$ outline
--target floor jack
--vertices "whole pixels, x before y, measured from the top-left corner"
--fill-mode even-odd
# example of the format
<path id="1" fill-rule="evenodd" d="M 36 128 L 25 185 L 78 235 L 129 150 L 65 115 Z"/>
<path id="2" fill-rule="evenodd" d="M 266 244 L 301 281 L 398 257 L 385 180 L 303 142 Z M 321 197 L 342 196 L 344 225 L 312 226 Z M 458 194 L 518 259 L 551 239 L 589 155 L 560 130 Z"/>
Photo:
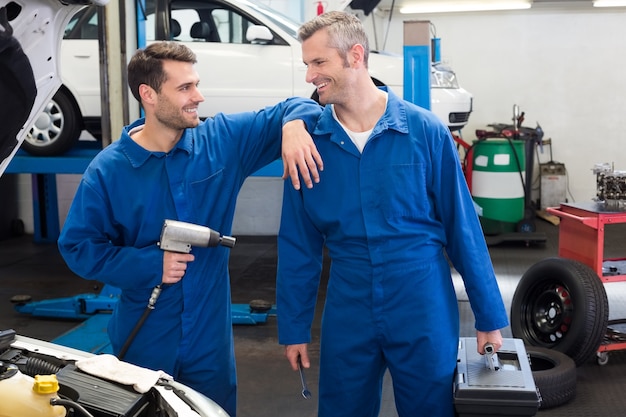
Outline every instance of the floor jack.
<path id="1" fill-rule="evenodd" d="M 79 320 L 84 320 L 73 329 L 53 341 L 55 343 L 93 353 L 112 353 L 107 334 L 107 325 L 111 314 L 120 296 L 120 290 L 114 287 L 105 285 L 99 294 L 88 293 L 67 297 L 37 301 L 30 301 L 30 296 L 14 296 L 11 300 L 14 304 L 15 310 L 23 314 L 29 314 L 34 317 Z M 266 323 L 269 317 L 276 316 L 276 307 L 269 302 L 262 300 L 253 300 L 248 304 L 231 304 L 232 325 L 254 325 Z"/>

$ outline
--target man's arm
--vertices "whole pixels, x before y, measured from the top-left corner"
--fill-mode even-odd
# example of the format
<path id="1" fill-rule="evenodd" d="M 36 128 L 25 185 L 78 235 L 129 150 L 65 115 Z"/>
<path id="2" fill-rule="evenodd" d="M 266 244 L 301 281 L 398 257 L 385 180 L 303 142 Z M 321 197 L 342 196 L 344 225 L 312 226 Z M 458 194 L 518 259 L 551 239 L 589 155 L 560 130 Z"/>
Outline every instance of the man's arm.
<path id="1" fill-rule="evenodd" d="M 285 181 L 284 187 L 280 229 L 278 236 L 278 258 L 276 288 L 277 322 L 278 326 L 278 343 L 285 346 L 305 344 L 311 342 L 311 327 L 314 317 L 319 286 L 323 265 L 323 236 L 310 221 L 304 209 L 302 194 L 312 191 L 304 190 L 296 190 Z M 302 363 L 306 366 L 304 356 Z M 296 354 L 292 359 L 298 359 Z"/>
<path id="2" fill-rule="evenodd" d="M 300 190 L 300 179 L 297 172 L 302 176 L 302 180 L 308 188 L 312 188 L 314 182 L 319 182 L 319 171 L 323 170 L 323 163 L 309 132 L 313 132 L 319 117 L 323 111 L 323 107 L 311 99 L 293 97 L 284 101 L 285 109 L 282 126 L 282 154 L 284 167 L 283 178 L 291 177 L 293 188 Z"/>
<path id="3" fill-rule="evenodd" d="M 291 97 L 273 106 L 269 106 L 255 112 L 246 112 L 234 114 L 219 114 L 214 117 L 212 125 L 221 132 L 233 140 L 233 145 L 237 147 L 241 163 L 242 173 L 247 177 L 269 163 L 282 157 L 285 168 L 283 172 L 284 178 L 291 176 L 293 188 L 300 190 L 300 182 L 304 181 L 307 186 L 312 187 L 314 181 L 319 178 L 318 170 L 322 170 L 322 161 L 309 132 L 313 132 L 323 108 L 313 100 L 299 97 Z"/>
<path id="4" fill-rule="evenodd" d="M 286 179 L 291 176 L 292 185 L 298 191 L 301 185 L 298 170 L 307 188 L 312 188 L 314 183 L 319 183 L 319 174 L 318 170 L 323 171 L 323 161 L 310 135 L 303 120 L 294 120 L 284 124 L 282 130 L 283 141 L 282 142 L 282 155 L 284 170 L 282 178 Z"/>

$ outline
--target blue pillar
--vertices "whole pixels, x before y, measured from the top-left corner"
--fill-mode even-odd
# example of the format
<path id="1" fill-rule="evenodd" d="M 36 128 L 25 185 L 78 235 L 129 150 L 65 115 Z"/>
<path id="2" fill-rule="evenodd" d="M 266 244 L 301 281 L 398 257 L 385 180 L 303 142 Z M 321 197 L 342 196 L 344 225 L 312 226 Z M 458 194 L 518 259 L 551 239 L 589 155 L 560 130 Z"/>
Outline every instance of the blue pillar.
<path id="1" fill-rule="evenodd" d="M 137 47 L 142 48 L 146 46 L 146 32 L 145 23 L 146 17 L 144 12 L 146 8 L 145 0 L 137 0 L 136 13 L 136 21 L 137 43 Z"/>
<path id="2" fill-rule="evenodd" d="M 427 109 L 431 109 L 430 79 L 431 71 L 431 54 L 430 25 L 430 21 L 406 21 L 404 25 L 404 99 Z"/>

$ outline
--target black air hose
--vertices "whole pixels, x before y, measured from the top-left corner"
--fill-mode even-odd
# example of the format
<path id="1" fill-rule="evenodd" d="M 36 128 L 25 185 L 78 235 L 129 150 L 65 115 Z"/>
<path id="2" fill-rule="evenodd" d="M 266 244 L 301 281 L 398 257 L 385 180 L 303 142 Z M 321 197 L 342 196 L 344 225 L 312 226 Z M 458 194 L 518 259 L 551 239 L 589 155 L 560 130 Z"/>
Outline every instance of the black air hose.
<path id="1" fill-rule="evenodd" d="M 58 366 L 39 358 L 29 358 L 23 363 L 17 363 L 18 369 L 24 374 L 33 377 L 36 375 L 50 375 L 58 373 L 60 371 L 61 367 Z"/>

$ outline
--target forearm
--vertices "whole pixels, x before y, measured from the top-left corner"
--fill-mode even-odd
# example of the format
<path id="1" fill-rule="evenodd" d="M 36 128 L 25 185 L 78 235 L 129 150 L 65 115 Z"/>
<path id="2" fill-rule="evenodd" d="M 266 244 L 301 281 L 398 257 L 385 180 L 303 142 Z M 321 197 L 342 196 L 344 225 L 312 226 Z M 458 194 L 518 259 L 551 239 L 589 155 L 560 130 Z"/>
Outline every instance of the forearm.
<path id="1" fill-rule="evenodd" d="M 59 240 L 59 249 L 66 263 L 71 270 L 82 278 L 102 282 L 122 289 L 139 288 L 149 288 L 155 286 L 162 282 L 163 268 L 163 252 L 155 246 L 151 248 L 116 247 L 109 243 L 101 242 L 91 239 L 82 239 L 78 241 L 71 239 Z"/>
<path id="2" fill-rule="evenodd" d="M 58 241 L 58 248 L 69 268 L 83 278 L 103 282 L 120 288 L 133 287 L 152 287 L 161 281 L 163 256 L 156 244 L 156 234 L 154 243 L 146 243 L 140 247 L 125 244 L 125 239 L 120 234 L 119 229 L 108 219 L 112 217 L 107 208 L 108 204 L 102 200 L 95 188 L 88 185 L 88 181 L 83 180 L 77 191 Z"/>
<path id="3" fill-rule="evenodd" d="M 306 129 L 310 132 L 312 132 L 323 109 L 319 104 L 312 100 L 298 97 L 292 97 L 283 102 L 285 106 L 285 111 L 283 115 L 283 125 L 291 121 L 298 120 L 302 120 L 306 126 Z"/>
<path id="4" fill-rule="evenodd" d="M 319 105 L 311 100 L 291 99 L 286 102 L 287 108 L 283 122 L 282 139 L 282 157 L 284 166 L 283 179 L 290 177 L 294 188 L 298 190 L 301 186 L 299 172 L 306 188 L 312 188 L 313 184 L 319 182 L 319 171 L 323 170 L 323 161 L 310 135 L 314 128 L 322 109 Z"/>

